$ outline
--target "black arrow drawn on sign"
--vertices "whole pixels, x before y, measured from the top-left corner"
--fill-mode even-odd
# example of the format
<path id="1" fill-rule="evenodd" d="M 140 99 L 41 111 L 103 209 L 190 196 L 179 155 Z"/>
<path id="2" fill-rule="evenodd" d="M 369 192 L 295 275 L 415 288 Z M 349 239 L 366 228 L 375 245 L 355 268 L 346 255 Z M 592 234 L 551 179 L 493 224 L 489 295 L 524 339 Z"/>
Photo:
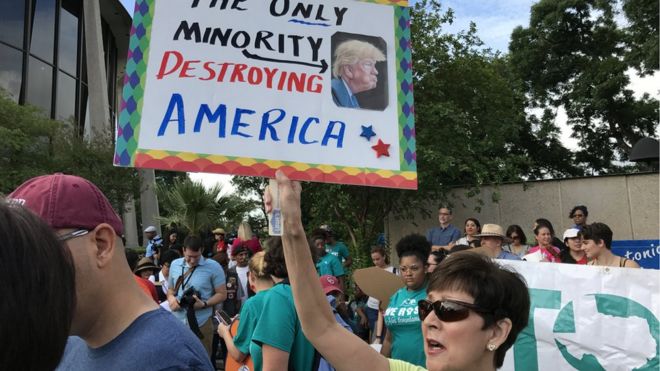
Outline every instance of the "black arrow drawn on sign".
<path id="1" fill-rule="evenodd" d="M 322 59 L 320 64 L 316 64 L 312 63 L 297 61 L 282 60 L 271 58 L 262 57 L 258 55 L 251 53 L 244 49 L 241 53 L 247 58 L 265 61 L 294 64 L 303 65 L 312 67 L 316 67 L 320 68 L 320 73 L 324 73 L 327 69 L 328 65 L 324 58 Z"/>

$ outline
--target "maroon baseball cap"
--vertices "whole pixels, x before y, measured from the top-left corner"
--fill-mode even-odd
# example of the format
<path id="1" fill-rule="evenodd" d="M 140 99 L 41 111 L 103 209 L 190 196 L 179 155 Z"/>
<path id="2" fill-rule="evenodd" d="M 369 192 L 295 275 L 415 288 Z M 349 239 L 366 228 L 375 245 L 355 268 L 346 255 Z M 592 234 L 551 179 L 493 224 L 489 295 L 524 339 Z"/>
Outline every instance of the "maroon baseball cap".
<path id="1" fill-rule="evenodd" d="M 38 215 L 53 229 L 72 228 L 78 228 L 91 230 L 102 223 L 106 223 L 113 227 L 116 234 L 121 236 L 123 232 L 123 223 L 103 193 L 92 182 L 80 177 L 58 173 L 33 178 L 22 184 L 7 197 L 10 202 L 23 205 Z"/>
<path id="2" fill-rule="evenodd" d="M 343 290 L 339 287 L 339 281 L 335 276 L 329 275 L 324 275 L 320 277 L 320 281 L 325 294 L 327 295 L 335 291 L 337 291 L 343 294 Z"/>

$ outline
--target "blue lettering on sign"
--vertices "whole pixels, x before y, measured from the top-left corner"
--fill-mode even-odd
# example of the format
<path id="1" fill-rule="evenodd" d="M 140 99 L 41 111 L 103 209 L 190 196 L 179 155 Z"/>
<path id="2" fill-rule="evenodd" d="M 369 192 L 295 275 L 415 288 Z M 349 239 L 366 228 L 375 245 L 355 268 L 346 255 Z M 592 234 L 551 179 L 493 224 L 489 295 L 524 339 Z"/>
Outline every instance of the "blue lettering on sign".
<path id="1" fill-rule="evenodd" d="M 256 114 L 255 110 L 240 107 L 230 108 L 223 104 L 219 104 L 215 107 L 204 104 L 200 104 L 197 111 L 193 128 L 193 133 L 202 133 L 205 125 L 218 124 L 218 138 L 227 138 L 227 123 L 231 119 L 231 128 L 229 136 L 237 136 L 245 138 L 255 138 L 259 141 L 268 141 L 279 142 L 281 137 L 277 132 L 286 133 L 288 145 L 297 143 L 307 145 L 320 143 L 321 147 L 328 147 L 342 148 L 347 125 L 344 121 L 332 120 L 322 123 L 318 117 L 300 117 L 296 115 L 288 115 L 284 109 L 274 108 L 267 111 L 261 115 L 261 120 L 254 122 L 250 120 Z M 181 94 L 173 93 L 157 132 L 157 136 L 164 136 L 171 122 L 176 122 L 178 136 L 186 134 L 186 128 L 184 100 Z"/>
<path id="2" fill-rule="evenodd" d="M 617 241 L 612 241 L 612 252 L 617 255 L 622 256 L 628 259 L 636 261 L 642 268 L 653 269 L 660 269 L 660 240 L 619 240 Z"/>

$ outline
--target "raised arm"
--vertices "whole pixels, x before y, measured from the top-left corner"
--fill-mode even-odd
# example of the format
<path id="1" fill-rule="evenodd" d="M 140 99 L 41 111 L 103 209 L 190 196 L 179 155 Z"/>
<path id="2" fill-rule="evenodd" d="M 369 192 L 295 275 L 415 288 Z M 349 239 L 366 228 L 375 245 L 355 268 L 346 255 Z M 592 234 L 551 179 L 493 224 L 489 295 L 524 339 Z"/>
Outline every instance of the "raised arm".
<path id="1" fill-rule="evenodd" d="M 224 340 L 228 351 L 228 355 L 238 362 L 242 362 L 248 356 L 243 353 L 236 347 L 231 334 L 227 325 L 220 323 L 217 332 Z"/>
<path id="2" fill-rule="evenodd" d="M 294 298 L 295 307 L 305 336 L 330 364 L 338 370 L 353 370 L 364 365 L 370 365 L 370 369 L 380 371 L 390 370 L 388 360 L 359 338 L 349 332 L 337 323 L 326 300 L 316 273 L 301 220 L 300 199 L 301 187 L 299 182 L 291 181 L 279 170 L 276 175 L 278 184 L 283 224 L 283 231 L 282 240 L 289 278 Z M 265 198 L 267 212 L 271 207 L 270 194 L 267 190 Z"/>

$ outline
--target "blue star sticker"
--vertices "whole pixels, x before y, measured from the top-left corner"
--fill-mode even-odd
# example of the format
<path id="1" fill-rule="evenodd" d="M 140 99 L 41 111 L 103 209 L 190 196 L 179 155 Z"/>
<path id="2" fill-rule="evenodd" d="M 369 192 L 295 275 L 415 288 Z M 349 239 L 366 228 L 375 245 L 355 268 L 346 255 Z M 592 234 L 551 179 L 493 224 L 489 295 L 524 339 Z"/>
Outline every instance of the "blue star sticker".
<path id="1" fill-rule="evenodd" d="M 369 125 L 371 126 L 361 126 L 362 130 L 362 134 L 361 132 L 360 136 L 366 138 L 368 142 L 371 138 L 377 134 L 373 131 L 373 125 Z"/>

